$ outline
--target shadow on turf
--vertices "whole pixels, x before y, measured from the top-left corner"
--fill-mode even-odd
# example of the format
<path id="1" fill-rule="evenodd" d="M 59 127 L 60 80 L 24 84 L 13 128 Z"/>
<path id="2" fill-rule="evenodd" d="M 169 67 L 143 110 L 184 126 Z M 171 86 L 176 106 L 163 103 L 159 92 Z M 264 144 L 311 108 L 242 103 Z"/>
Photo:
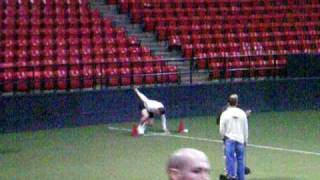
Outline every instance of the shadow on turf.
<path id="1" fill-rule="evenodd" d="M 267 178 L 250 178 L 250 180 L 293 180 L 291 179 L 300 180 L 292 177 L 269 177 Z"/>
<path id="2" fill-rule="evenodd" d="M 16 154 L 20 152 L 22 150 L 18 149 L 0 149 L 0 154 L 4 155 L 9 154 Z"/>

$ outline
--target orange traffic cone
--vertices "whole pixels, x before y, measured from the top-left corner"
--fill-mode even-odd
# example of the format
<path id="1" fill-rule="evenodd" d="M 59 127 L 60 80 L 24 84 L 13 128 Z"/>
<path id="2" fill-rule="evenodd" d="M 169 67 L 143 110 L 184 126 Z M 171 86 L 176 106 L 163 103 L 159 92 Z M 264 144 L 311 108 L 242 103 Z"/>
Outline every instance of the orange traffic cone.
<path id="1" fill-rule="evenodd" d="M 135 137 L 139 136 L 138 132 L 138 128 L 137 124 L 134 124 L 132 127 L 131 132 L 131 136 Z"/>
<path id="2" fill-rule="evenodd" d="M 184 120 L 180 120 L 179 125 L 177 131 L 180 133 L 184 133 L 185 127 L 185 125 Z"/>

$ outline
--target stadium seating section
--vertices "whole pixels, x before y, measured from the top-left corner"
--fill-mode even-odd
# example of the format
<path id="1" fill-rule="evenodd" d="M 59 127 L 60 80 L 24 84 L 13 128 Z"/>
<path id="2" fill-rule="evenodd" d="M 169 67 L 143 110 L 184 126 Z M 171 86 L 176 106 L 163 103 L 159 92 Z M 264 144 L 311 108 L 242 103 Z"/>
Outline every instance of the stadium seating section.
<path id="1" fill-rule="evenodd" d="M 166 64 L 162 57 L 152 55 L 151 51 L 148 47 L 142 46 L 134 36 L 128 36 L 124 28 L 114 27 L 110 19 L 101 17 L 98 10 L 90 9 L 88 0 L 0 0 L 0 46 L 2 50 L 0 54 L 0 87 L 2 92 L 8 92 L 38 90 L 61 90 L 146 84 L 177 83 L 179 79 L 177 67 Z M 285 75 L 288 55 L 301 54 L 320 54 L 320 0 L 187 0 L 105 0 L 110 4 L 118 5 L 120 13 L 126 13 L 131 17 L 132 23 L 143 24 L 145 32 L 156 32 L 159 41 L 167 40 L 171 48 L 175 48 L 181 50 L 185 59 L 189 60 L 193 59 L 198 69 L 210 70 L 210 78 L 216 79 L 252 77 L 272 77 Z"/>
<path id="2" fill-rule="evenodd" d="M 90 88 L 110 86 L 124 86 L 136 84 L 176 83 L 178 80 L 177 70 L 175 66 L 166 65 L 164 61 L 159 57 L 151 55 L 151 50 L 147 47 L 141 46 L 135 37 L 128 36 L 123 28 L 119 28 L 113 27 L 110 19 L 103 18 L 97 10 L 90 10 L 88 0 L 0 0 L 0 46 L 2 50 L 0 54 L 0 68 L 1 88 L 2 92 L 26 91 L 35 90 L 62 90 L 84 88 Z"/>
<path id="3" fill-rule="evenodd" d="M 129 13 L 133 23 L 139 23 L 144 24 L 145 31 L 152 32 L 156 32 L 158 40 L 168 40 L 171 47 L 181 49 L 185 58 L 189 59 L 193 58 L 196 62 L 198 69 L 210 69 L 211 73 L 210 77 L 214 79 L 246 76 L 255 77 L 281 76 L 285 74 L 287 62 L 287 56 L 294 54 L 320 54 L 320 0 L 314 0 L 198 0 L 109 0 L 109 4 L 118 4 L 122 13 Z"/>

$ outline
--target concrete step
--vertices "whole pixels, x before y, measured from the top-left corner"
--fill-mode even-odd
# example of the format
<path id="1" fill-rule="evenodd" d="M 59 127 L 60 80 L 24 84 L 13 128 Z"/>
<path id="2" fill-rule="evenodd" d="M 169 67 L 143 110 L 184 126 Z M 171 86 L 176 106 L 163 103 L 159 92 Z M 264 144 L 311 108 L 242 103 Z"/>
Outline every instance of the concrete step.
<path id="1" fill-rule="evenodd" d="M 154 51 L 153 54 L 159 56 L 168 57 L 172 57 L 172 54 L 168 51 Z"/>
<path id="2" fill-rule="evenodd" d="M 138 36 L 138 38 L 141 42 L 142 44 L 147 43 L 151 43 L 156 41 L 157 40 L 153 37 L 141 37 L 139 38 Z"/>
<path id="3" fill-rule="evenodd" d="M 138 34 L 143 32 L 141 28 L 138 28 L 140 27 L 136 25 L 123 23 L 122 21 L 113 21 L 114 26 L 119 27 L 124 27 L 128 33 L 128 35 Z"/>
<path id="4" fill-rule="evenodd" d="M 97 8 L 97 7 L 106 5 L 105 2 L 101 1 L 91 1 L 90 6 L 93 7 Z"/>
<path id="5" fill-rule="evenodd" d="M 144 32 L 140 33 L 132 33 L 129 35 L 133 35 L 137 37 L 138 38 L 152 38 L 153 40 L 157 40 L 156 39 L 153 33 L 149 33 Z"/>
<path id="6" fill-rule="evenodd" d="M 188 70 L 189 68 L 190 67 L 186 66 L 178 61 L 167 61 L 166 63 L 167 65 L 171 65 L 179 67 L 181 67 L 182 70 Z"/>
<path id="7" fill-rule="evenodd" d="M 119 12 L 118 7 L 117 5 L 108 5 L 102 4 L 104 5 L 98 4 L 96 4 L 95 7 L 99 9 L 99 11 L 100 9 L 102 13 L 110 13 L 108 12 L 115 14 L 117 14 Z"/>
<path id="8" fill-rule="evenodd" d="M 109 0 L 94 0 L 94 2 L 98 2 L 100 3 L 107 4 L 105 3 Z"/>
<path id="9" fill-rule="evenodd" d="M 180 72 L 184 73 L 189 72 L 190 68 L 185 66 L 176 65 L 177 69 L 178 68 Z"/>
<path id="10" fill-rule="evenodd" d="M 178 56 L 169 56 L 171 57 L 166 57 L 163 59 L 169 62 L 167 63 L 176 64 L 177 64 L 185 66 L 189 66 L 190 65 L 186 63 L 182 57 Z"/>
<path id="11" fill-rule="evenodd" d="M 142 31 L 140 33 L 143 33 L 143 30 L 141 29 L 141 25 L 139 24 L 126 24 L 126 27 L 132 29 L 139 29 Z"/>
<path id="12" fill-rule="evenodd" d="M 146 45 L 144 46 L 155 47 L 163 48 L 167 50 L 168 48 L 167 44 L 156 42 L 158 41 L 141 41 L 141 44 Z"/>
<path id="13" fill-rule="evenodd" d="M 146 45 L 148 47 L 153 51 L 156 52 L 160 53 L 158 52 L 167 52 L 167 48 L 163 47 L 154 46 L 150 46 Z"/>
<path id="14" fill-rule="evenodd" d="M 141 45 L 145 46 L 150 48 L 153 55 L 163 56 L 166 61 L 166 64 L 171 65 L 177 66 L 179 72 L 189 72 L 190 68 L 190 62 L 183 60 L 181 51 L 172 50 L 172 51 L 168 49 L 168 41 L 158 41 L 156 33 L 150 32 L 143 32 L 143 24 L 131 24 L 130 17 L 126 14 L 120 14 L 119 9 L 117 5 L 106 5 L 104 0 L 95 0 L 93 4 L 94 7 L 98 8 L 102 15 L 111 19 L 114 26 L 119 27 L 124 27 L 130 36 L 134 36 L 140 41 Z M 183 81 L 189 82 L 189 74 L 182 74 Z"/>
<path id="15" fill-rule="evenodd" d="M 200 84 L 207 83 L 209 80 L 209 76 L 195 76 L 193 75 L 191 80 L 190 81 L 190 75 L 186 75 L 188 74 L 181 76 L 180 75 L 180 79 L 181 83 L 185 84 L 189 84 L 190 82 L 191 81 L 192 81 L 193 84 Z"/>
<path id="16" fill-rule="evenodd" d="M 102 16 L 108 18 L 112 20 L 112 22 L 119 24 L 129 24 L 130 21 L 128 17 L 126 16 L 121 15 L 121 16 L 107 14 L 103 13 L 102 15 L 104 15 Z"/>

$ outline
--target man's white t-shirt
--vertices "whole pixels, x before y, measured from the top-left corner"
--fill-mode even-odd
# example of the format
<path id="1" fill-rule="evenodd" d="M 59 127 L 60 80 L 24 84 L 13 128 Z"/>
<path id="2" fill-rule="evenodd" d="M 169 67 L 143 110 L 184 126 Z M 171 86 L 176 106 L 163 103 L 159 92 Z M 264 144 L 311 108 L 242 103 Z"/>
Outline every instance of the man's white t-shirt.
<path id="1" fill-rule="evenodd" d="M 155 100 L 151 100 L 146 97 L 146 96 L 136 89 L 135 90 L 137 94 L 140 98 L 142 101 L 144 105 L 144 106 L 148 112 L 154 112 L 158 111 L 159 108 L 164 108 L 164 105 L 160 102 Z"/>
<path id="2" fill-rule="evenodd" d="M 154 112 L 158 110 L 160 108 L 164 108 L 164 105 L 160 102 L 155 100 L 151 100 L 147 99 L 149 100 L 144 101 L 144 105 L 148 112 Z"/>
<path id="3" fill-rule="evenodd" d="M 248 123 L 246 114 L 243 110 L 239 108 L 234 106 L 230 106 L 221 114 L 220 121 L 220 133 L 222 137 L 226 137 L 232 140 L 236 141 L 240 143 L 247 143 L 248 141 Z"/>

